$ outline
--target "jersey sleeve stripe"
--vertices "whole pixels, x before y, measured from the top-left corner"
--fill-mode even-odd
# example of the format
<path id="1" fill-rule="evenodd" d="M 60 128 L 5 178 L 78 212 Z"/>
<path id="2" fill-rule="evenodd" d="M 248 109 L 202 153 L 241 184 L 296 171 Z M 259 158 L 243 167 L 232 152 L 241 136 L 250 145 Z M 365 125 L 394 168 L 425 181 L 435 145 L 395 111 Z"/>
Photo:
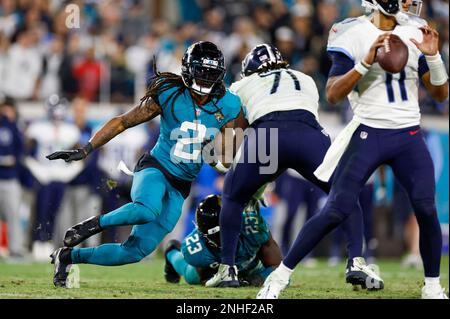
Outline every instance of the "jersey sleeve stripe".
<path id="1" fill-rule="evenodd" d="M 346 50 L 342 48 L 338 47 L 328 47 L 327 50 L 329 52 L 339 52 L 344 54 L 350 58 L 351 60 L 355 61 L 355 60 L 351 54 Z"/>

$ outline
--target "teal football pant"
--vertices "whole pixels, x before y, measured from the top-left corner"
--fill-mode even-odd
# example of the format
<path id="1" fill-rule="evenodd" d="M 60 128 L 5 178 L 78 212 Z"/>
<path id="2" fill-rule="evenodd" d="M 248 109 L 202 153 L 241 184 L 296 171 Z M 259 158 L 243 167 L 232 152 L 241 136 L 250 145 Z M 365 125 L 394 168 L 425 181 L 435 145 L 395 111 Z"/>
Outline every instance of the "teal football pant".
<path id="1" fill-rule="evenodd" d="M 84 263 L 100 265 L 120 265 L 138 262 L 153 251 L 167 234 L 174 228 L 181 214 L 182 205 L 184 200 L 180 192 L 173 187 L 159 170 L 155 168 L 147 168 L 134 174 L 131 192 L 132 202 L 100 217 L 100 226 L 104 228 L 126 225 L 134 225 L 129 238 L 122 244 L 106 244 L 95 247 L 85 248 L 74 248 L 71 254 L 72 263 Z"/>
<path id="2" fill-rule="evenodd" d="M 184 258 L 183 254 L 179 251 L 174 249 L 167 253 L 167 258 L 174 268 L 179 275 L 183 277 L 187 283 L 193 285 L 200 284 L 200 276 L 195 267 L 187 263 Z"/>

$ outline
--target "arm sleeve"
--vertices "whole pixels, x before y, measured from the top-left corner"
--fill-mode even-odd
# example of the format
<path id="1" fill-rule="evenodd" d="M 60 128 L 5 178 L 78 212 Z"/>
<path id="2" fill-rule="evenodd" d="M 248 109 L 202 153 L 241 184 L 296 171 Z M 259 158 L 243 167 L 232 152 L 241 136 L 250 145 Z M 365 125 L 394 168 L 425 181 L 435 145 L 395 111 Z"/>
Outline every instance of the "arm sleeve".
<path id="1" fill-rule="evenodd" d="M 429 67 L 428 66 L 424 55 L 422 55 L 419 57 L 418 66 L 418 70 L 419 78 L 422 78 L 423 75 L 429 71 Z"/>
<path id="2" fill-rule="evenodd" d="M 354 67 L 354 61 L 345 54 L 341 52 L 337 51 L 329 50 L 328 55 L 332 63 L 332 65 L 329 72 L 329 77 L 342 75 L 347 73 L 349 71 Z"/>

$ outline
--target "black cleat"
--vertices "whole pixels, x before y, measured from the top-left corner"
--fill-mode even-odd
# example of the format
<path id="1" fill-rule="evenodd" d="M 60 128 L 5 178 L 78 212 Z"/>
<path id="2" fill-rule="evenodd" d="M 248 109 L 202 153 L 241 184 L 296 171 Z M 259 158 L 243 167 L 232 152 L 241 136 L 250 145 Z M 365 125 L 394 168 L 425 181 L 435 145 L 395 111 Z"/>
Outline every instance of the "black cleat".
<path id="1" fill-rule="evenodd" d="M 377 272 L 370 265 L 366 265 L 364 258 L 358 257 L 354 258 L 348 262 L 346 270 L 346 282 L 351 284 L 355 287 L 360 286 L 364 289 L 373 290 L 382 290 L 384 287 L 384 282 Z"/>
<path id="2" fill-rule="evenodd" d="M 73 226 L 66 231 L 65 236 L 63 241 L 65 246 L 69 247 L 73 247 L 79 244 L 88 238 L 104 230 L 100 227 L 99 220 L 99 216 L 94 216 L 80 223 Z"/>
<path id="3" fill-rule="evenodd" d="M 70 271 L 72 265 L 71 262 L 71 258 L 70 253 L 71 255 L 72 248 L 63 247 L 56 250 L 50 255 L 51 259 L 51 263 L 54 264 L 55 268 L 53 280 L 55 287 L 72 288 L 67 285 Z"/>
<path id="4" fill-rule="evenodd" d="M 175 249 L 179 251 L 180 251 L 181 247 L 181 243 L 177 240 L 173 239 L 169 240 L 166 246 L 164 253 L 165 259 L 164 276 L 167 282 L 172 283 L 179 283 L 181 277 L 176 271 L 172 264 L 169 261 L 167 257 L 168 252 Z"/>

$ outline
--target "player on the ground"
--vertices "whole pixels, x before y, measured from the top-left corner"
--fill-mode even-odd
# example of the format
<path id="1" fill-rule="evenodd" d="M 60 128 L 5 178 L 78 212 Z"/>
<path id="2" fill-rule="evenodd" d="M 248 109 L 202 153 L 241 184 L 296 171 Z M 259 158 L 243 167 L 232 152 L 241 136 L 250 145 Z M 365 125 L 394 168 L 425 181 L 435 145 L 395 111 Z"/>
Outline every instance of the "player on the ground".
<path id="1" fill-rule="evenodd" d="M 208 195 L 197 207 L 195 216 L 196 228 L 184 239 L 182 244 L 176 240 L 170 241 L 165 252 L 166 263 L 165 270 L 165 277 L 168 282 L 177 283 L 183 276 L 188 284 L 203 284 L 216 273 L 221 260 L 220 252 L 221 248 L 219 222 L 221 206 L 221 196 L 215 195 Z M 244 285 L 261 286 L 268 275 L 280 264 L 282 257 L 280 248 L 272 237 L 267 223 L 260 214 L 260 202 L 254 197 L 243 211 L 243 225 L 240 232 L 236 260 L 236 264 L 239 271 L 239 282 Z"/>
<path id="2" fill-rule="evenodd" d="M 250 126 L 245 133 L 245 138 L 235 159 L 232 168 L 226 175 L 222 199 L 223 203 L 220 220 L 222 252 L 221 264 L 216 275 L 206 283 L 206 287 L 235 287 L 239 285 L 235 263 L 235 254 L 242 222 L 242 211 L 253 195 L 262 185 L 275 179 L 288 168 L 293 168 L 305 178 L 328 193 L 331 185 L 316 178 L 313 173 L 322 161 L 331 143 L 328 135 L 318 122 L 318 105 L 319 95 L 316 85 L 310 76 L 289 68 L 278 49 L 271 45 L 261 44 L 252 49 L 242 63 L 242 79 L 229 88 L 240 97 Z M 345 228 L 348 239 L 348 262 L 346 274 L 346 282 L 365 287 L 367 281 L 376 282 L 379 289 L 383 289 L 383 280 L 366 265 L 362 253 L 363 226 L 361 214 L 355 206 Z M 271 154 L 269 163 L 260 154 L 267 154 Z M 268 163 L 271 168 L 269 173 Z"/>
<path id="3" fill-rule="evenodd" d="M 86 263 L 101 265 L 120 265 L 137 262 L 152 252 L 166 235 L 172 230 L 180 217 L 182 205 L 190 190 L 191 183 L 196 177 L 203 162 L 202 151 L 205 141 L 214 139 L 218 131 L 234 125 L 234 121 L 241 113 L 241 104 L 239 98 L 225 89 L 223 81 L 225 71 L 223 54 L 213 43 L 200 41 L 191 45 L 183 56 L 181 76 L 170 73 L 157 73 L 140 105 L 135 107 L 128 112 L 109 121 L 97 132 L 86 146 L 77 150 L 57 152 L 48 156 L 50 160 L 61 159 L 67 161 L 80 160 L 86 157 L 92 150 L 100 147 L 125 130 L 161 115 L 160 135 L 157 143 L 151 151 L 144 154 L 136 164 L 131 193 L 131 197 L 133 201 L 109 213 L 91 218 L 70 228 L 66 233 L 64 240 L 65 247 L 57 249 L 52 256 L 55 266 L 54 285 L 65 286 L 70 264 Z M 89 237 L 107 228 L 122 225 L 134 225 L 128 240 L 120 244 L 107 244 L 90 248 L 72 248 Z"/>
<path id="4" fill-rule="evenodd" d="M 341 142 L 333 143 L 323 163 L 315 173 L 320 179 L 327 180 L 334 171 L 331 193 L 324 209 L 305 224 L 292 248 L 279 267 L 268 277 L 257 298 L 276 298 L 287 285 L 293 269 L 315 246 L 329 232 L 344 221 L 355 206 L 361 189 L 375 169 L 384 163 L 391 166 L 396 177 L 407 191 L 420 228 L 420 250 L 423 261 L 425 277 L 422 298 L 447 299 L 439 280 L 442 243 L 442 236 L 435 205 L 435 183 L 433 163 L 420 130 L 420 112 L 418 100 L 418 85 L 420 79 L 434 100 L 443 101 L 448 97 L 448 75 L 438 50 L 439 37 L 437 31 L 426 25 L 418 27 L 416 17 L 409 23 L 404 12 L 419 14 L 419 1 L 373 0 L 363 2 L 375 10 L 372 15 L 348 19 L 334 25 L 330 32 L 328 48 L 332 61 L 327 87 L 327 99 L 334 104 L 348 96 L 355 115 L 352 121 L 341 133 Z M 377 51 L 388 40 L 391 33 L 400 37 L 409 49 L 409 58 L 405 69 L 396 75 L 385 72 L 376 61 Z"/>

